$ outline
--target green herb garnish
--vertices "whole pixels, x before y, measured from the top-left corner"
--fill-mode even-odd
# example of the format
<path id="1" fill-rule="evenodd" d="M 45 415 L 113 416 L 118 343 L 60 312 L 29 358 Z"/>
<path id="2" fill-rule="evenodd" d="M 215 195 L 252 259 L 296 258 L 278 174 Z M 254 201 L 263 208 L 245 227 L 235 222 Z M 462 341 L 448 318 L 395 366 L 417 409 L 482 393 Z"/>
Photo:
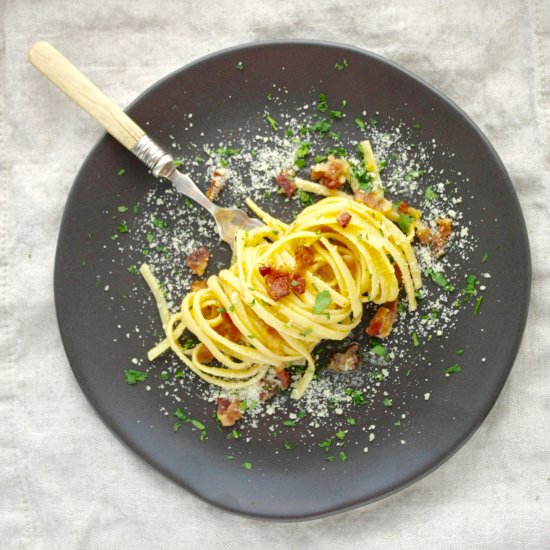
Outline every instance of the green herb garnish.
<path id="1" fill-rule="evenodd" d="M 306 207 L 307 206 L 314 204 L 314 202 L 311 195 L 305 191 L 299 188 L 298 193 L 298 198 L 302 206 Z"/>
<path id="2" fill-rule="evenodd" d="M 479 311 L 480 307 L 484 297 L 483 296 L 479 296 L 476 301 L 476 303 L 474 309 L 474 315 L 477 315 Z"/>
<path id="3" fill-rule="evenodd" d="M 426 272 L 429 275 L 433 282 L 448 292 L 452 292 L 454 289 L 454 285 L 450 284 L 447 280 L 442 273 L 435 271 L 431 268 L 428 268 Z"/>
<path id="4" fill-rule="evenodd" d="M 124 372 L 125 380 L 127 384 L 132 385 L 136 384 L 138 382 L 144 382 L 147 378 L 147 372 L 140 371 L 132 369 L 125 369 Z"/>
<path id="5" fill-rule="evenodd" d="M 398 224 L 403 233 L 407 234 L 409 230 L 411 224 L 414 218 L 410 216 L 402 213 L 400 213 L 398 220 Z"/>
<path id="6" fill-rule="evenodd" d="M 428 186 L 425 191 L 424 195 L 424 199 L 428 201 L 431 201 L 436 199 L 440 196 L 433 190 L 432 186 Z"/>
<path id="7" fill-rule="evenodd" d="M 455 363 L 455 364 L 450 367 L 447 368 L 446 367 L 444 371 L 446 375 L 449 375 L 453 373 L 459 373 L 462 371 L 461 366 Z"/>
<path id="8" fill-rule="evenodd" d="M 318 293 L 316 297 L 315 302 L 313 309 L 313 314 L 321 314 L 332 302 L 332 298 L 329 290 L 324 290 Z"/>
<path id="9" fill-rule="evenodd" d="M 279 125 L 279 123 L 272 117 L 268 114 L 266 113 L 265 112 L 264 117 L 268 122 L 273 130 L 275 131 L 278 129 Z"/>
<path id="10" fill-rule="evenodd" d="M 322 112 L 326 112 L 328 109 L 327 99 L 325 94 L 319 94 L 316 107 L 318 111 Z"/>
<path id="11" fill-rule="evenodd" d="M 343 70 L 349 66 L 349 63 L 347 59 L 345 57 L 340 63 L 338 62 L 335 63 L 335 67 L 338 71 L 342 71 Z"/>

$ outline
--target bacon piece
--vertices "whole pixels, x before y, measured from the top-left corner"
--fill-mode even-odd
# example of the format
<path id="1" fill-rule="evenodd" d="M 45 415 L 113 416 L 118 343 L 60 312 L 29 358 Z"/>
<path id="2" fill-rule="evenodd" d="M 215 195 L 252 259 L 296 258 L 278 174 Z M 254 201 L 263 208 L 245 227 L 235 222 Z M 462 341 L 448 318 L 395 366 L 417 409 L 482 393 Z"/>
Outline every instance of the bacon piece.
<path id="1" fill-rule="evenodd" d="M 227 427 L 233 426 L 242 416 L 243 412 L 240 407 L 241 403 L 238 399 L 229 400 L 224 398 L 218 398 L 217 403 L 217 410 L 216 415 L 222 426 Z"/>
<path id="2" fill-rule="evenodd" d="M 191 291 L 194 292 L 208 288 L 207 282 L 203 279 L 195 279 L 191 284 Z"/>
<path id="3" fill-rule="evenodd" d="M 281 269 L 268 265 L 263 265 L 258 268 L 261 275 L 266 278 L 266 282 L 267 292 L 273 300 L 277 301 L 290 294 L 291 290 L 298 294 L 305 293 L 306 283 L 303 272 L 313 264 L 314 260 L 314 252 L 310 247 L 302 245 L 298 247 L 295 253 L 296 266 L 293 271 L 286 269 Z"/>
<path id="4" fill-rule="evenodd" d="M 276 370 L 276 375 L 278 380 L 278 384 L 281 389 L 284 390 L 288 389 L 290 385 L 290 374 L 287 369 L 281 368 Z"/>
<path id="5" fill-rule="evenodd" d="M 330 189 L 335 189 L 343 185 L 346 181 L 349 171 L 349 164 L 345 159 L 335 158 L 334 155 L 329 155 L 326 162 L 317 164 L 312 168 L 311 177 L 313 181 L 318 181 L 323 185 Z"/>
<path id="6" fill-rule="evenodd" d="M 287 197 L 290 198 L 292 197 L 296 187 L 294 180 L 295 173 L 292 169 L 288 168 L 284 168 L 276 177 L 276 182 Z"/>
<path id="7" fill-rule="evenodd" d="M 306 287 L 306 283 L 305 278 L 301 275 L 294 273 L 292 277 L 291 286 L 291 290 L 298 294 L 303 294 L 305 291 Z"/>
<path id="8" fill-rule="evenodd" d="M 350 222 L 352 217 L 346 210 L 343 210 L 337 215 L 336 219 L 339 224 L 342 228 L 346 228 Z"/>
<path id="9" fill-rule="evenodd" d="M 409 216 L 410 216 L 416 220 L 420 219 L 421 215 L 421 211 L 411 206 L 407 203 L 403 201 L 401 201 L 398 205 L 398 212 L 405 214 Z"/>
<path id="10" fill-rule="evenodd" d="M 417 221 L 415 227 L 416 235 L 422 244 L 429 244 L 431 240 L 430 228 L 421 221 Z"/>
<path id="11" fill-rule="evenodd" d="M 402 281 L 402 273 L 397 263 L 393 263 L 394 271 L 398 283 L 399 285 Z"/>
<path id="12" fill-rule="evenodd" d="M 390 212 L 392 208 L 392 203 L 383 197 L 383 193 L 379 190 L 368 192 L 359 189 L 354 192 L 354 200 L 358 202 L 362 203 L 384 214 Z"/>
<path id="13" fill-rule="evenodd" d="M 204 318 L 208 320 L 214 319 L 219 316 L 218 315 L 218 309 L 215 304 L 211 304 L 201 308 L 201 312 Z"/>
<path id="14" fill-rule="evenodd" d="M 206 269 L 210 256 L 210 252 L 208 248 L 204 247 L 200 247 L 188 256 L 187 262 L 187 266 L 191 269 L 192 273 L 198 276 L 202 276 Z"/>
<path id="15" fill-rule="evenodd" d="M 330 370 L 336 372 L 349 372 L 357 369 L 359 363 L 358 350 L 360 346 L 356 343 L 348 347 L 348 349 L 343 353 L 337 353 L 333 354 L 327 367 Z"/>
<path id="16" fill-rule="evenodd" d="M 259 397 L 261 401 L 265 401 L 271 398 L 276 395 L 278 389 L 285 390 L 289 388 L 291 381 L 291 379 L 289 371 L 283 368 L 278 368 L 275 371 L 276 380 L 271 380 L 265 379 L 263 382 L 263 388 L 260 393 Z"/>
<path id="17" fill-rule="evenodd" d="M 451 233 L 452 220 L 448 218 L 437 219 L 437 228 L 435 232 L 431 238 L 432 254 L 435 257 L 439 257 L 445 253 L 445 248 L 447 240 Z"/>
<path id="18" fill-rule="evenodd" d="M 276 395 L 276 387 L 271 384 L 265 384 L 263 390 L 260 392 L 259 397 L 260 401 L 266 401 L 270 399 Z"/>
<path id="19" fill-rule="evenodd" d="M 291 286 L 292 275 L 289 271 L 272 268 L 266 277 L 266 284 L 268 293 L 273 300 L 277 301 L 290 294 Z"/>
<path id="20" fill-rule="evenodd" d="M 261 276 L 265 277 L 271 273 L 273 268 L 269 265 L 262 265 L 258 267 Z"/>
<path id="21" fill-rule="evenodd" d="M 296 263 L 295 272 L 301 273 L 313 265 L 314 261 L 314 253 L 311 247 L 300 245 L 296 250 L 295 255 Z"/>
<path id="22" fill-rule="evenodd" d="M 233 342 L 238 342 L 241 338 L 241 333 L 233 322 L 231 318 L 227 312 L 222 312 L 222 322 L 216 326 L 214 330 L 223 337 Z"/>
<path id="23" fill-rule="evenodd" d="M 368 335 L 380 338 L 386 338 L 391 332 L 394 323 L 397 317 L 397 300 L 386 303 L 378 308 L 365 331 Z"/>
<path id="24" fill-rule="evenodd" d="M 213 171 L 209 189 L 207 190 L 206 195 L 211 201 L 215 201 L 219 195 L 221 191 L 225 185 L 227 180 L 227 170 L 224 168 L 217 168 Z"/>
<path id="25" fill-rule="evenodd" d="M 197 351 L 197 360 L 201 363 L 207 363 L 213 360 L 214 358 L 213 354 L 210 351 L 204 344 L 199 344 L 199 347 Z"/>

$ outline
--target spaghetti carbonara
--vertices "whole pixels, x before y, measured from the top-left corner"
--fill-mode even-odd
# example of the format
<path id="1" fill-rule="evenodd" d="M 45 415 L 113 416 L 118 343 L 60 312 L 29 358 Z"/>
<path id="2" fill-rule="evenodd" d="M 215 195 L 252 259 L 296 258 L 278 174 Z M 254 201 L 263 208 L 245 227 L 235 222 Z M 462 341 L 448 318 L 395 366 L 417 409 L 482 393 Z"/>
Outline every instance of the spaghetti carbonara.
<path id="1" fill-rule="evenodd" d="M 170 349 L 195 374 L 210 383 L 227 390 L 236 390 L 261 382 L 271 368 L 281 370 L 300 363 L 306 367 L 302 376 L 294 385 L 291 396 L 297 400 L 303 395 L 314 375 L 315 367 L 312 351 L 321 340 L 344 340 L 361 321 L 364 303 L 369 302 L 382 305 L 397 299 L 401 280 L 411 309 L 416 309 L 415 292 L 422 284 L 418 265 L 410 242 L 412 237 L 404 233 L 387 215 L 358 201 L 340 191 L 330 191 L 327 197 L 303 210 L 292 223 L 287 224 L 269 215 L 248 199 L 248 205 L 264 222 L 265 226 L 249 232 L 242 231 L 237 234 L 232 266 L 209 278 L 203 287 L 184 296 L 179 312 L 170 313 L 157 281 L 145 263 L 140 270 L 155 296 L 166 338 L 147 354 L 151 361 Z M 198 338 L 199 344 L 188 350 L 180 341 L 186 330 Z M 309 190 L 318 191 L 316 184 L 310 182 Z"/>

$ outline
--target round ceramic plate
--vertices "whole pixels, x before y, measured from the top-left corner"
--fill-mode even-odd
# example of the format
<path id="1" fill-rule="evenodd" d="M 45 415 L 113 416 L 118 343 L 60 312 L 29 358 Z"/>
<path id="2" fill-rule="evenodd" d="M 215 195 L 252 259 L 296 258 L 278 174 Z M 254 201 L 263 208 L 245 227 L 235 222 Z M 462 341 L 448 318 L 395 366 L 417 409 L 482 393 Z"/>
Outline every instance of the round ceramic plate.
<path id="1" fill-rule="evenodd" d="M 340 448 L 333 419 L 304 440 L 306 425 L 284 426 L 289 411 L 280 410 L 253 429 L 242 428 L 237 439 L 231 431 L 218 429 L 211 415 L 215 406 L 199 397 L 205 383 L 191 377 L 181 380 L 178 400 L 162 387 L 173 358 L 163 358 L 154 366 L 145 363 L 146 350 L 158 342 L 160 325 L 149 291 L 131 267 L 139 264 L 155 244 L 143 229 L 155 216 L 163 219 L 165 236 L 190 239 L 208 232 L 202 239 L 214 252 L 210 274 L 229 262 L 230 248 L 218 242 L 206 213 L 181 201 L 181 208 L 163 210 L 166 183 L 156 181 L 136 159 L 107 135 L 91 151 L 78 175 L 67 202 L 59 238 L 55 270 L 55 299 L 61 334 L 69 362 L 84 393 L 112 432 L 151 465 L 204 500 L 238 514 L 288 521 L 314 518 L 363 505 L 402 489 L 438 467 L 462 445 L 485 418 L 500 393 L 516 356 L 527 315 L 531 274 L 528 242 L 522 214 L 511 182 L 494 149 L 468 117 L 438 91 L 396 65 L 373 54 L 346 46 L 312 42 L 278 42 L 253 44 L 213 54 L 177 71 L 147 90 L 127 111 L 151 136 L 190 166 L 200 188 L 208 187 L 207 169 L 201 165 L 202 144 L 230 146 L 227 136 L 244 141 L 269 130 L 283 137 L 286 113 L 304 112 L 305 104 L 320 116 L 328 116 L 314 107 L 320 93 L 347 115 L 342 120 L 333 119 L 334 140 L 351 143 L 358 140 L 356 117 L 380 131 L 397 126 L 415 129 L 418 142 L 437 145 L 444 154 L 434 154 L 430 161 L 433 173 L 451 174 L 460 188 L 462 223 L 473 243 L 466 260 L 453 247 L 448 252 L 457 286 L 456 299 L 468 273 L 482 280 L 473 301 L 458 310 L 451 327 L 409 350 L 410 369 L 393 360 L 390 374 L 378 385 L 379 399 L 367 407 L 355 409 Z M 287 220 L 297 208 L 297 203 L 274 194 L 261 205 Z M 206 426 L 206 440 L 187 422 L 175 433 L 173 413 L 178 406 Z M 148 370 L 147 381 L 130 386 L 125 382 L 123 370 Z M 242 186 L 222 191 L 222 204 L 245 201 Z M 445 374 L 445 368 L 457 362 L 456 350 L 465 350 L 460 358 L 462 373 Z M 334 454 L 318 444 L 332 438 Z M 185 269 L 185 258 L 175 258 L 174 265 Z M 271 130 L 268 115 L 281 125 Z M 419 189 L 428 184 L 416 173 Z M 481 294 L 484 301 L 473 311 Z M 183 296 L 187 288 L 174 291 Z"/>

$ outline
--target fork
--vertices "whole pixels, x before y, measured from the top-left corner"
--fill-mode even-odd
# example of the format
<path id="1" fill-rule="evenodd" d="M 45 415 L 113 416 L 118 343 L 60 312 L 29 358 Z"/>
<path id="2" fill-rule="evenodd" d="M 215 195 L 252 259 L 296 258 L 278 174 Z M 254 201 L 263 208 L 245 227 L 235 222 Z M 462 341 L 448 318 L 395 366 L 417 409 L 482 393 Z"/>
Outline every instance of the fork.
<path id="1" fill-rule="evenodd" d="M 264 226 L 261 221 L 250 217 L 241 209 L 219 207 L 204 195 L 189 176 L 177 170 L 173 157 L 148 136 L 143 129 L 124 112 L 75 67 L 57 50 L 47 42 L 41 41 L 34 44 L 29 51 L 29 58 L 34 67 L 44 75 L 57 87 L 89 114 L 112 136 L 150 168 L 156 178 L 165 178 L 171 181 L 177 191 L 190 198 L 203 207 L 213 216 L 221 239 L 227 242 L 233 248 L 236 232 L 241 229 L 249 230 Z"/>

